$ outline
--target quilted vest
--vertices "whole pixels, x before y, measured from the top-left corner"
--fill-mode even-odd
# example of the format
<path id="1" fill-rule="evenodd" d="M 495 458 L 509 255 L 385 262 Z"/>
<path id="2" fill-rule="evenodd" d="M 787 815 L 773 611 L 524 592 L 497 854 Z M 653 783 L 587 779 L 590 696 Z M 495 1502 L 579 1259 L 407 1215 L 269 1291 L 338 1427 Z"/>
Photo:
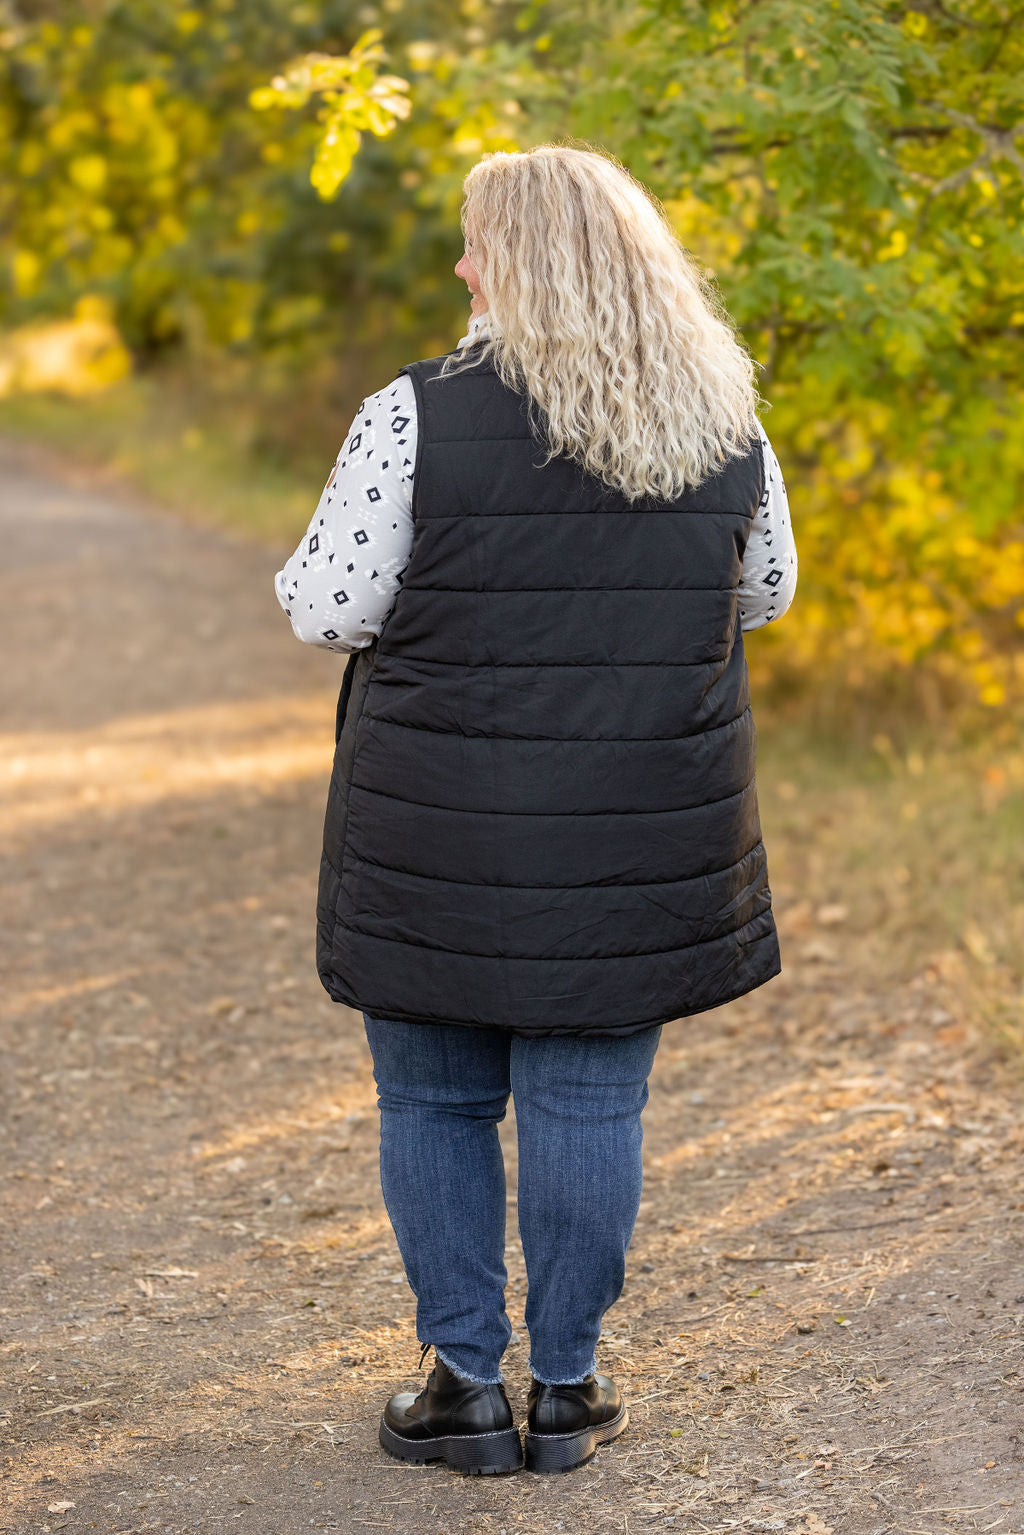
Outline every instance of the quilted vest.
<path id="1" fill-rule="evenodd" d="M 675 501 L 630 503 L 562 456 L 543 466 L 544 449 L 531 433 L 524 400 L 485 363 L 442 379 L 436 358 L 408 365 L 420 413 L 411 553 L 396 600 L 378 638 L 350 661 L 341 686 L 318 891 L 316 969 L 332 999 L 384 1019 L 483 1027 L 527 1035 L 622 1035 L 718 1006 L 758 987 L 782 970 L 755 792 L 755 738 L 738 603 L 743 552 L 766 485 L 760 444 Z"/>

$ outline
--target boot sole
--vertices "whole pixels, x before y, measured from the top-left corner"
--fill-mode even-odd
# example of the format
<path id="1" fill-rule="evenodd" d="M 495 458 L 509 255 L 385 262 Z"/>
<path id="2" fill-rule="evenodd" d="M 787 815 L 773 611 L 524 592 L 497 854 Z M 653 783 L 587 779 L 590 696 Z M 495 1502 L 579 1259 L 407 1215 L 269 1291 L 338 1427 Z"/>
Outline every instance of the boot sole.
<path id="1" fill-rule="evenodd" d="M 524 1459 L 521 1438 L 516 1428 L 486 1433 L 444 1436 L 428 1440 L 409 1440 L 398 1434 L 382 1420 L 379 1432 L 379 1441 L 383 1449 L 393 1458 L 412 1464 L 423 1465 L 442 1460 L 450 1467 L 466 1475 L 494 1475 L 516 1471 L 523 1466 Z"/>
<path id="2" fill-rule="evenodd" d="M 629 1415 L 624 1403 L 616 1417 L 606 1422 L 563 1434 L 525 1432 L 525 1469 L 540 1473 L 559 1473 L 571 1471 L 589 1462 L 601 1445 L 617 1438 L 628 1427 Z"/>

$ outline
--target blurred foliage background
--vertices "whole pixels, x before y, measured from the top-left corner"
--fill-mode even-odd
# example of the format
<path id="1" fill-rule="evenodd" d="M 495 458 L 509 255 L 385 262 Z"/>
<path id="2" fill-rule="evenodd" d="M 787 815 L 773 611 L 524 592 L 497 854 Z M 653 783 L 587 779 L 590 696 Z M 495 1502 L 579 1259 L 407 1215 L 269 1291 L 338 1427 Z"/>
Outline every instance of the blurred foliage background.
<path id="1" fill-rule="evenodd" d="M 68 0 L 0 7 L 0 424 L 107 457 L 195 514 L 233 518 L 281 539 L 300 535 L 359 398 L 387 383 L 401 362 L 450 349 L 467 320 L 466 288 L 456 278 L 462 177 L 483 152 L 569 138 L 611 150 L 660 197 L 684 243 L 711 273 L 763 372 L 764 420 L 787 477 L 800 557 L 800 588 L 791 612 L 748 647 L 755 683 L 777 713 L 856 732 L 884 754 L 917 728 L 945 738 L 1014 741 L 1024 692 L 1024 544 L 1022 534 L 1024 269 L 1024 30 L 1010 0 L 748 0 L 719 4 L 695 0 L 459 0 L 384 0 L 380 5 L 284 0 Z"/>

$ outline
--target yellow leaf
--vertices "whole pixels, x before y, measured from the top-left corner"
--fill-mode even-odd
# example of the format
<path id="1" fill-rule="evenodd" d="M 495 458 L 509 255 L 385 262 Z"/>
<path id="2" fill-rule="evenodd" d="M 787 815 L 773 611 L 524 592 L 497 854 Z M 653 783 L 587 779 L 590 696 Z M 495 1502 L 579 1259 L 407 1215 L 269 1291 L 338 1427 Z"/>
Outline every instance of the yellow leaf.
<path id="1" fill-rule="evenodd" d="M 68 167 L 70 178 L 81 190 L 92 193 L 99 192 L 105 186 L 107 175 L 107 161 L 99 154 L 88 154 L 73 158 Z"/>
<path id="2" fill-rule="evenodd" d="M 34 252 L 24 249 L 18 249 L 13 253 L 12 264 L 14 284 L 18 295 L 29 296 L 34 289 L 41 271 L 41 262 Z"/>

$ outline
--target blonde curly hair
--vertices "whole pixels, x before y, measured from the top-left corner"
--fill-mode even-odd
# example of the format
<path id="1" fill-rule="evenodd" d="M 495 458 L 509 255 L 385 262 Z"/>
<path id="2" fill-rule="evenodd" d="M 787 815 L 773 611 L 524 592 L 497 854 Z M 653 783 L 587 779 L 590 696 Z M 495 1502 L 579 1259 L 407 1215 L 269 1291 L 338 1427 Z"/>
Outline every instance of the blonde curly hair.
<path id="1" fill-rule="evenodd" d="M 551 143 L 522 152 L 488 154 L 471 169 L 464 182 L 462 226 L 493 324 L 477 342 L 446 358 L 441 377 L 489 358 L 504 383 L 529 397 L 530 423 L 549 448 L 548 459 L 564 454 L 628 499 L 672 500 L 747 449 L 757 433 L 755 364 L 738 339 L 713 287 L 678 241 L 659 203 L 620 163 L 603 151 Z"/>

